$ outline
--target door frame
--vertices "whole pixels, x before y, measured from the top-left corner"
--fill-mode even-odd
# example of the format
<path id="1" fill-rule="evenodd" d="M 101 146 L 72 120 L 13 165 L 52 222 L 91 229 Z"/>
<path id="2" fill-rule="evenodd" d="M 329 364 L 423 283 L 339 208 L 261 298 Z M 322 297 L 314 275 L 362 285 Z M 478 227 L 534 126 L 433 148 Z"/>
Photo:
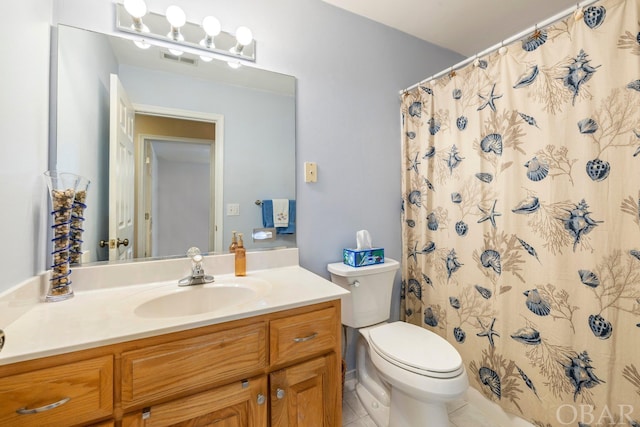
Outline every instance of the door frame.
<path id="1" fill-rule="evenodd" d="M 177 119 L 215 123 L 215 133 L 210 162 L 211 167 L 210 180 L 210 200 L 213 207 L 210 211 L 209 243 L 213 243 L 213 251 L 222 253 L 223 247 L 223 181 L 224 139 L 224 115 L 220 114 L 178 109 L 134 103 L 135 114 L 159 116 Z M 144 171 L 144 141 L 149 139 L 149 135 L 140 135 L 135 143 L 138 155 L 136 168 L 140 171 Z M 144 200 L 140 197 L 136 197 L 136 224 L 139 236 L 145 224 L 144 219 Z M 136 179 L 136 189 L 138 193 L 143 187 L 143 173 L 138 173 Z M 154 137 L 152 139 L 161 140 L 188 140 L 188 138 L 168 137 Z"/>

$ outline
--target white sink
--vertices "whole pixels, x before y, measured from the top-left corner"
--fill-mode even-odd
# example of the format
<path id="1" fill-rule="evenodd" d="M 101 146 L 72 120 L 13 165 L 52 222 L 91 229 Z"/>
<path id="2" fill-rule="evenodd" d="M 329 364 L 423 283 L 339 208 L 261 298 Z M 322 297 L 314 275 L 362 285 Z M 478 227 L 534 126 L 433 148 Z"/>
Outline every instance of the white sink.
<path id="1" fill-rule="evenodd" d="M 137 316 L 145 318 L 160 318 L 189 316 L 213 312 L 242 304 L 259 299 L 271 289 L 270 283 L 262 279 L 243 277 L 238 277 L 208 284 L 179 287 L 177 283 L 169 292 L 145 301 L 136 306 L 134 312 Z"/>

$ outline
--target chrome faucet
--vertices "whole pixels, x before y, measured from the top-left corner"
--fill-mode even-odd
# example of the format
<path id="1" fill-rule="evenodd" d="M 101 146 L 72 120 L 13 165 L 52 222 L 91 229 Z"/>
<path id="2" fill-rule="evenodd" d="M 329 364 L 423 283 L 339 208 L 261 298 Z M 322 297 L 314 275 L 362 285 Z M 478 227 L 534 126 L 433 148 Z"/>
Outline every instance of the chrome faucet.
<path id="1" fill-rule="evenodd" d="M 197 247 L 191 247 L 187 252 L 187 256 L 191 257 L 192 265 L 192 271 L 191 275 L 183 278 L 178 281 L 179 286 L 184 286 L 199 285 L 214 282 L 214 277 L 210 275 L 206 275 L 203 268 L 202 263 L 203 258 L 200 251 Z"/>

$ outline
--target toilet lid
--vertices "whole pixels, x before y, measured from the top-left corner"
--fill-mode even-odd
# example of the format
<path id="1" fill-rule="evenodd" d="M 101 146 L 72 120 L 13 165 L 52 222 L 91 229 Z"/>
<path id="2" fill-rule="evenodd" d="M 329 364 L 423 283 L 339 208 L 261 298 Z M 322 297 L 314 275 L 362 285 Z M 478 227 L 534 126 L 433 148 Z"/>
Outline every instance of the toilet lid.
<path id="1" fill-rule="evenodd" d="M 450 343 L 436 334 L 418 326 L 403 322 L 394 322 L 370 329 L 369 335 L 371 343 L 375 350 L 389 362 L 418 374 L 438 378 L 451 378 L 459 375 L 463 372 L 463 368 L 461 356 Z"/>

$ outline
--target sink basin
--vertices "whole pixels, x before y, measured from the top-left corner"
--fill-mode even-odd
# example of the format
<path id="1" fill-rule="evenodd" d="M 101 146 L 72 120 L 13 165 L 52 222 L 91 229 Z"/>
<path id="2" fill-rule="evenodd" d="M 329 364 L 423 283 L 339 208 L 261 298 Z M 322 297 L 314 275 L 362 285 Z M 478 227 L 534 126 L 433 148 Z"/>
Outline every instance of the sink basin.
<path id="1" fill-rule="evenodd" d="M 271 287 L 269 283 L 261 279 L 251 278 L 236 278 L 228 280 L 202 285 L 196 285 L 184 287 L 178 287 L 177 282 L 170 292 L 150 299 L 138 305 L 133 312 L 137 315 L 146 318 L 156 318 L 189 316 L 212 312 L 240 305 L 258 299 L 267 293 Z"/>

